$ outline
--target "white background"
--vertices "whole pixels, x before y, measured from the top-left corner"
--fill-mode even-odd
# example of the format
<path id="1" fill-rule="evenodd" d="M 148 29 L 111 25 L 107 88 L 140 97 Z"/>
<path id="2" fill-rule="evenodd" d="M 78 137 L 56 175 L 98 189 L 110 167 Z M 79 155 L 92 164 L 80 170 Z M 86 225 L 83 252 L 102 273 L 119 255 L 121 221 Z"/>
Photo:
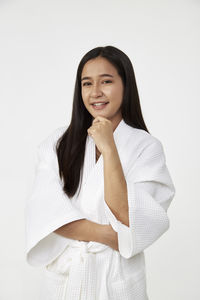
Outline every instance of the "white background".
<path id="1" fill-rule="evenodd" d="M 199 175 L 199 126 L 198 122 L 199 106 L 199 92 L 198 87 L 200 74 L 200 0 L 171 0 L 167 1 L 121 0 L 82 1 L 42 0 L 16 1 L 0 0 L 0 100 L 1 168 L 0 253 L 0 300 L 36 300 L 43 270 L 28 265 L 25 260 L 24 211 L 26 199 L 32 185 L 34 174 L 36 147 L 42 140 L 56 128 L 67 124 L 70 120 L 75 77 L 78 64 L 84 54 L 94 47 L 112 45 L 117 47 L 127 54 L 132 61 L 136 77 L 144 119 L 151 134 L 160 139 L 164 147 L 168 166 L 176 188 L 176 195 L 168 211 L 171 227 L 158 241 L 145 250 L 146 258 L 148 292 L 150 300 L 200 300 L 199 276 L 200 262 L 199 258 L 200 248 L 199 238 L 200 234 L 199 213 L 200 208 Z"/>

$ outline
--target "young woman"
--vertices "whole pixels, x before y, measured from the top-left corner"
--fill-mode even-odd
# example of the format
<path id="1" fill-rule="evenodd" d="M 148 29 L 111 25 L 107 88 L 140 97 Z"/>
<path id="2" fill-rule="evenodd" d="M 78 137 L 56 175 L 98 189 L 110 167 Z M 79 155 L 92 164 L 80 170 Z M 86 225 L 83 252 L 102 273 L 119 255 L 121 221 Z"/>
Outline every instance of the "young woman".
<path id="1" fill-rule="evenodd" d="M 84 55 L 78 67 L 76 78 L 71 121 L 68 126 L 59 127 L 40 143 L 38 147 L 38 156 L 37 171 L 33 188 L 27 202 L 26 211 L 26 221 L 27 259 L 28 263 L 34 266 L 43 266 L 45 271 L 45 280 L 42 284 L 41 300 L 80 300 L 125 300 L 148 300 L 147 292 L 144 250 L 159 238 L 169 227 L 169 220 L 167 214 L 167 210 L 175 194 L 175 189 L 167 167 L 163 146 L 159 139 L 150 134 L 147 129 L 142 115 L 137 87 L 132 63 L 125 53 L 113 46 L 96 47 Z"/>

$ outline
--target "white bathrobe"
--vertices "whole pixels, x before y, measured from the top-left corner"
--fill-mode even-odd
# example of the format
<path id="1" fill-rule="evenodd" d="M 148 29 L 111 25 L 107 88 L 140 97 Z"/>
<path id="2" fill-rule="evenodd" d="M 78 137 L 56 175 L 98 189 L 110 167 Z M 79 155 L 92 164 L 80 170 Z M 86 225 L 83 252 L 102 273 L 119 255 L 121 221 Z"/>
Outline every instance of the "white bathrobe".
<path id="1" fill-rule="evenodd" d="M 147 292 L 144 250 L 159 238 L 169 227 L 169 219 L 167 215 L 167 210 L 175 194 L 175 188 L 168 170 L 162 143 L 155 137 L 141 129 L 132 128 L 122 119 L 113 133 L 115 142 L 119 155 L 127 185 L 129 212 L 129 227 L 121 223 L 114 215 L 106 203 L 104 197 L 103 158 L 101 154 L 96 164 L 95 151 L 95 143 L 92 137 L 87 136 L 83 170 L 83 181 L 78 195 L 78 190 L 73 198 L 69 199 L 62 189 L 62 183 L 59 177 L 57 157 L 55 150 L 55 144 L 58 139 L 67 128 L 67 126 L 59 127 L 38 145 L 38 158 L 35 179 L 32 190 L 27 198 L 27 202 L 25 210 L 26 234 L 26 245 L 27 261 L 30 265 L 44 267 L 46 281 L 42 283 L 41 300 L 148 300 Z M 118 233 L 119 252 L 106 245 L 92 241 L 87 242 L 70 239 L 57 234 L 53 231 L 65 224 L 82 219 L 87 219 L 100 224 L 111 224 L 112 228 Z"/>

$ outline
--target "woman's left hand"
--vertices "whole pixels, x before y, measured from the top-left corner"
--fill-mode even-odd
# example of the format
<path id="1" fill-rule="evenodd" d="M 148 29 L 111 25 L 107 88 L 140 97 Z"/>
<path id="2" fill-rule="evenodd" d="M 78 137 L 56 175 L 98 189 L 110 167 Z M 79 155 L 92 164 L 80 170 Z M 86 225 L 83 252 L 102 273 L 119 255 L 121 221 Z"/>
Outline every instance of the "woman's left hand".
<path id="1" fill-rule="evenodd" d="M 113 148 L 115 145 L 113 134 L 113 126 L 111 121 L 101 116 L 97 116 L 94 120 L 93 119 L 92 126 L 87 129 L 88 134 L 93 138 L 97 147 L 99 151 L 103 154 L 107 151 Z"/>
<path id="2" fill-rule="evenodd" d="M 102 238 L 103 239 L 102 243 L 106 245 L 107 245 L 113 249 L 117 251 L 119 251 L 118 239 L 118 235 L 117 232 L 115 232 L 110 224 L 108 225 L 102 225 L 105 227 L 103 228 L 104 232 Z"/>

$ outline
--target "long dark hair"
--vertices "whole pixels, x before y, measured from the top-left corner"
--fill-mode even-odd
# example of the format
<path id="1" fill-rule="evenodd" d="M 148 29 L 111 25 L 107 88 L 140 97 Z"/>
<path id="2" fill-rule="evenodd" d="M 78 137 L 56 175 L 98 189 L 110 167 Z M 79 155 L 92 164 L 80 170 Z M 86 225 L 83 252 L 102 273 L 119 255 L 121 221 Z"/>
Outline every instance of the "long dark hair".
<path id="1" fill-rule="evenodd" d="M 87 129 L 91 126 L 93 118 L 87 110 L 84 105 L 81 93 L 81 76 L 84 65 L 89 60 L 100 56 L 107 59 L 117 70 L 123 82 L 124 88 L 121 110 L 122 117 L 125 123 L 135 128 L 142 129 L 149 132 L 143 119 L 137 87 L 132 63 L 126 54 L 117 48 L 112 46 L 106 46 L 104 47 L 97 47 L 91 50 L 84 55 L 80 62 L 77 70 L 74 93 L 73 100 L 73 104 L 71 121 L 67 129 L 58 140 L 56 146 L 60 177 L 63 182 L 63 191 L 70 197 L 74 196 L 78 188 L 81 179 L 82 182 L 82 172 L 87 134 Z"/>

